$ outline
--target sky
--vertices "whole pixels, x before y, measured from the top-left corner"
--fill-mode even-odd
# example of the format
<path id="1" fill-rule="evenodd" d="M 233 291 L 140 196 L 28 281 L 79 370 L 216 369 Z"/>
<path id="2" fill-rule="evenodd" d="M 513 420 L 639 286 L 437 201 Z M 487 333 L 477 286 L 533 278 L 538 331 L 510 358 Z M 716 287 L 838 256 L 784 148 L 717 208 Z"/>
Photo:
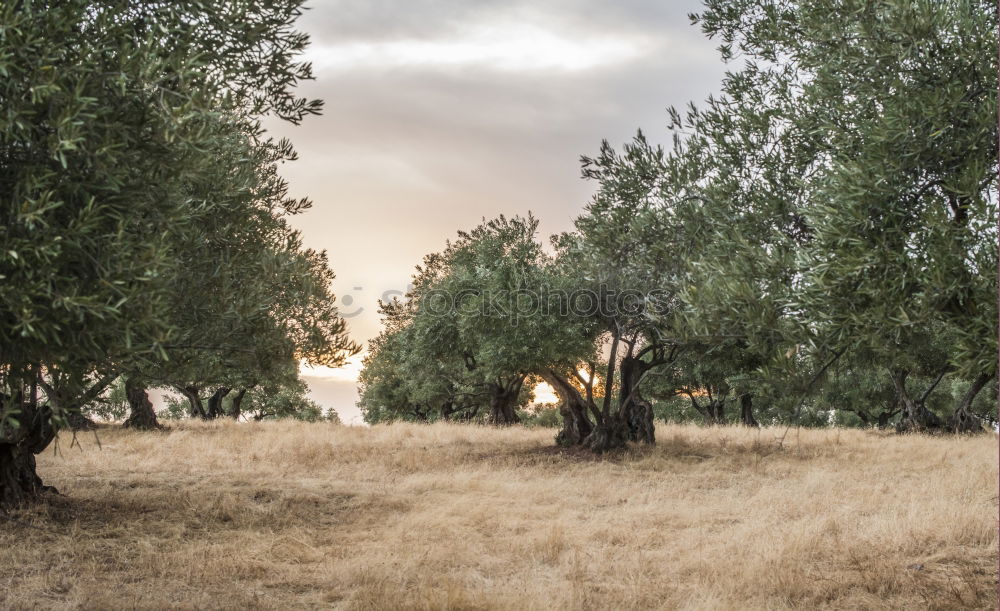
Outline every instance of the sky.
<path id="1" fill-rule="evenodd" d="M 298 24 L 313 40 L 305 58 L 313 63 L 316 79 L 298 87 L 303 96 L 325 100 L 324 113 L 295 126 L 272 121 L 267 125 L 273 135 L 292 139 L 300 158 L 282 168 L 293 196 L 313 199 L 313 208 L 291 219 L 309 247 L 326 250 L 337 277 L 333 287 L 354 339 L 363 344 L 379 333 L 378 299 L 404 293 L 414 268 L 427 253 L 440 251 L 459 229 L 471 229 L 487 217 L 533 213 L 540 221 L 540 238 L 571 229 L 594 189 L 580 177 L 580 155 L 595 155 L 603 138 L 617 145 L 629 140 L 640 127 L 652 141 L 668 141 L 666 107 L 698 103 L 719 90 L 725 68 L 716 51 L 719 42 L 707 39 L 686 15 L 701 9 L 697 0 L 313 0 Z M 359 357 L 343 368 L 304 370 L 315 401 L 337 410 L 346 423 L 361 423 L 355 403 Z"/>

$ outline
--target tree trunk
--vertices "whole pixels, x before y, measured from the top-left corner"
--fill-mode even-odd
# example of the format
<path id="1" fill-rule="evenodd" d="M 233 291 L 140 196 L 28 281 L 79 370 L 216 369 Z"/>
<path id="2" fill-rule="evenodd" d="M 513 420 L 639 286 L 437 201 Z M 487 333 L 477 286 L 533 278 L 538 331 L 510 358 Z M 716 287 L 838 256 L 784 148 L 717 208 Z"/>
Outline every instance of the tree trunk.
<path id="1" fill-rule="evenodd" d="M 949 421 L 949 429 L 957 433 L 965 433 L 982 432 L 983 428 L 981 419 L 970 412 L 970 408 L 975 398 L 993 377 L 991 374 L 979 374 L 974 380 L 961 399 Z"/>
<path id="2" fill-rule="evenodd" d="M 49 421 L 49 407 L 45 405 L 35 405 L 24 403 L 21 397 L 1 397 L 6 404 L 9 400 L 16 404 L 20 404 L 19 424 L 18 428 L 6 427 L 0 430 L 0 509 L 16 507 L 32 500 L 41 492 L 57 492 L 54 487 L 45 486 L 37 473 L 34 455 L 44 450 L 55 437 L 55 432 Z"/>
<path id="3" fill-rule="evenodd" d="M 706 424 L 711 425 L 720 425 L 725 424 L 725 397 L 720 398 L 715 398 L 710 401 L 706 408 Z"/>
<path id="4" fill-rule="evenodd" d="M 241 416 L 241 405 L 247 391 L 247 388 L 241 388 L 237 394 L 233 397 L 231 406 L 230 415 L 234 420 L 238 420 Z"/>
<path id="5" fill-rule="evenodd" d="M 162 428 L 159 424 L 145 385 L 129 377 L 125 382 L 126 397 L 130 408 L 130 413 L 124 424 L 124 428 L 131 428 L 139 430 L 154 430 Z"/>
<path id="6" fill-rule="evenodd" d="M 893 409 L 891 410 L 886 410 L 879 413 L 877 425 L 880 430 L 883 430 L 889 427 L 889 420 L 898 413 L 899 413 L 899 409 Z"/>
<path id="7" fill-rule="evenodd" d="M 556 392 L 560 398 L 559 410 L 563 420 L 563 427 L 556 437 L 557 445 L 568 446 L 581 445 L 594 428 L 587 415 L 587 401 L 576 388 L 563 377 L 552 370 L 545 370 L 540 375 Z"/>
<path id="8" fill-rule="evenodd" d="M 20 506 L 36 498 L 39 493 L 47 491 L 56 492 L 54 488 L 45 485 L 37 474 L 34 454 L 20 446 L 12 444 L 0 444 L 0 509 L 5 509 Z"/>
<path id="9" fill-rule="evenodd" d="M 513 388 L 495 384 L 489 384 L 490 423 L 499 426 L 506 426 L 519 423 L 520 419 L 516 412 L 516 403 L 520 390 L 520 384 L 514 384 Z"/>
<path id="10" fill-rule="evenodd" d="M 591 432 L 584 441 L 583 445 L 596 453 L 601 453 L 626 447 L 629 436 L 629 423 L 617 413 L 596 424 Z"/>
<path id="11" fill-rule="evenodd" d="M 629 436 L 629 424 L 621 409 L 611 410 L 613 387 L 616 372 L 616 363 L 618 348 L 621 338 L 619 334 L 615 333 L 612 340 L 604 383 L 604 394 L 601 409 L 594 411 L 597 421 L 591 433 L 586 438 L 583 445 L 587 447 L 597 454 L 625 447 Z M 627 359 L 632 357 L 630 348 Z"/>
<path id="12" fill-rule="evenodd" d="M 628 425 L 628 439 L 652 445 L 655 444 L 655 430 L 652 405 L 640 395 L 638 388 L 643 376 L 649 370 L 649 365 L 645 361 L 628 355 L 622 361 L 620 367 L 620 376 L 619 409 Z"/>
<path id="13" fill-rule="evenodd" d="M 191 408 L 190 413 L 191 417 L 196 417 L 206 419 L 207 415 L 200 397 L 200 389 L 196 386 L 188 386 L 184 387 L 176 387 L 188 400 Z"/>
<path id="14" fill-rule="evenodd" d="M 231 389 L 226 387 L 221 387 L 213 393 L 208 402 L 208 408 L 206 416 L 207 419 L 215 419 L 224 415 L 224 411 L 222 408 L 222 400 L 230 393 Z"/>
<path id="15" fill-rule="evenodd" d="M 941 428 L 943 424 L 937 416 L 925 408 L 926 399 L 943 375 L 939 376 L 929 389 L 919 398 L 915 398 L 910 395 L 906 387 L 906 382 L 909 372 L 905 370 L 892 370 L 890 375 L 899 399 L 903 406 L 903 416 L 897 428 L 901 432 L 916 432 Z"/>
<path id="16" fill-rule="evenodd" d="M 759 428 L 760 424 L 756 420 L 753 414 L 752 401 L 752 395 L 749 393 L 745 393 L 740 396 L 740 415 L 741 423 L 745 426 Z"/>

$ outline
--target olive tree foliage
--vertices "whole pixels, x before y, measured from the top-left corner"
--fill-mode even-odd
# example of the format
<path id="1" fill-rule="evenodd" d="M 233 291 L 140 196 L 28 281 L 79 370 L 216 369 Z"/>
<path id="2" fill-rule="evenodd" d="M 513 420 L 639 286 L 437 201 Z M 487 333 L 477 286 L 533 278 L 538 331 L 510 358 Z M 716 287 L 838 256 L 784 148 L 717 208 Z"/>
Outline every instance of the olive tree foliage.
<path id="1" fill-rule="evenodd" d="M 483 406 L 482 395 L 470 387 L 469 372 L 465 364 L 457 359 L 439 359 L 432 354 L 426 334 L 418 337 L 413 321 L 422 311 L 423 298 L 434 282 L 439 282 L 444 273 L 444 258 L 439 252 L 425 256 L 423 266 L 418 266 L 411 288 L 403 299 L 380 303 L 383 331 L 370 342 L 359 378 L 360 392 L 359 406 L 366 421 L 372 423 L 400 420 L 413 421 L 431 421 L 439 419 L 473 420 L 479 418 Z"/>
<path id="2" fill-rule="evenodd" d="M 296 83 L 311 76 L 310 65 L 296 61 L 308 38 L 291 27 L 302 10 L 300 0 L 196 2 L 68 0 L 57 2 L 18 0 L 0 5 L 0 392 L 0 503 L 13 504 L 43 488 L 34 468 L 33 454 L 44 448 L 72 411 L 94 399 L 120 372 L 167 359 L 167 350 L 182 333 L 170 310 L 180 266 L 176 248 L 221 211 L 202 188 L 215 182 L 230 186 L 230 172 L 241 173 L 249 161 L 223 168 L 213 156 L 235 141 L 227 122 L 238 124 L 250 147 L 269 146 L 286 158 L 290 149 L 262 141 L 257 119 L 267 113 L 295 122 L 319 110 L 319 102 L 300 98 L 291 91 Z M 240 208 L 226 193 L 219 194 L 220 206 Z"/>
<path id="3" fill-rule="evenodd" d="M 396 300 L 382 304 L 381 310 L 385 327 L 380 335 L 371 340 L 359 381 L 361 390 L 359 405 L 366 421 L 370 423 L 394 421 L 477 420 L 484 416 L 484 396 L 480 389 L 474 387 L 474 381 L 465 364 L 455 359 L 429 358 L 426 345 L 416 340 L 415 329 L 411 324 L 417 298 L 412 290 L 406 301 Z"/>
<path id="4" fill-rule="evenodd" d="M 661 392 L 666 379 L 675 381 L 670 394 L 701 388 L 698 383 L 712 384 L 742 396 L 745 424 L 756 424 L 749 409 L 750 393 L 733 385 L 760 361 L 758 353 L 749 350 L 744 335 L 722 329 L 693 327 L 683 315 L 681 298 L 691 285 L 690 258 L 699 250 L 703 228 L 684 217 L 685 207 L 701 199 L 687 181 L 684 167 L 660 147 L 652 145 L 641 132 L 618 153 L 605 141 L 597 158 L 583 157 L 583 177 L 599 182 L 597 192 L 576 224 L 575 238 L 566 240 L 568 258 L 595 292 L 603 296 L 602 306 L 594 317 L 603 331 L 607 349 L 601 406 L 595 413 L 595 431 L 582 442 L 598 452 L 623 446 L 627 440 L 655 443 L 652 402 L 645 397 L 642 388 L 654 377 Z M 720 422 L 723 403 L 712 401 L 705 412 L 706 422 Z M 679 375 L 682 364 L 687 375 Z"/>
<path id="5" fill-rule="evenodd" d="M 484 418 L 493 424 L 506 425 L 520 421 L 516 408 L 529 398 L 531 381 L 538 376 L 548 376 L 552 369 L 566 369 L 594 353 L 594 336 L 584 325 L 575 325 L 566 310 L 561 271 L 536 239 L 537 220 L 530 216 L 507 218 L 501 216 L 460 235 L 442 252 L 427 256 L 404 300 L 383 304 L 385 330 L 371 344 L 361 376 L 362 393 L 359 405 L 369 422 L 394 417 L 419 420 L 438 418 Z"/>
<path id="6" fill-rule="evenodd" d="M 694 21 L 721 43 L 721 55 L 731 65 L 720 94 L 684 111 L 670 109 L 672 145 L 656 147 L 641 134 L 617 151 L 605 143 L 596 157 L 583 159 L 584 177 L 597 181 L 597 191 L 572 232 L 555 240 L 556 257 L 538 266 L 595 296 L 599 306 L 587 315 L 539 321 L 526 339 L 455 309 L 449 316 L 425 317 L 433 287 L 472 304 L 520 260 L 486 240 L 469 242 L 432 257 L 410 300 L 387 309 L 399 322 L 377 341 L 369 357 L 365 389 L 389 403 L 412 406 L 414 397 L 451 397 L 480 373 L 544 376 L 567 404 L 579 405 L 568 439 L 599 451 L 623 446 L 628 440 L 654 441 L 651 400 L 684 401 L 707 423 L 732 421 L 728 407 L 738 405 L 740 422 L 755 426 L 754 405 L 764 405 L 767 421 L 822 423 L 846 419 L 910 430 L 944 427 L 965 432 L 979 426 L 972 405 L 996 375 L 997 61 L 997 7 L 986 0 L 835 0 L 709 0 Z M 865 386 L 852 396 L 881 407 L 848 406 L 831 416 L 828 391 L 862 370 Z M 548 351 L 546 338 L 556 329 L 578 329 L 601 349 Z M 580 365 L 601 365 L 601 376 L 575 376 Z M 412 378 L 434 390 L 423 395 L 411 389 Z M 947 391 L 953 404 L 950 414 L 940 412 Z M 558 363 L 559 374 L 539 363 Z"/>
<path id="7" fill-rule="evenodd" d="M 166 357 L 135 372 L 150 385 L 170 387 L 189 398 L 192 416 L 212 419 L 221 415 L 221 400 L 231 392 L 240 393 L 259 386 L 297 385 L 298 362 L 335 367 L 342 365 L 346 356 L 358 350 L 347 335 L 345 322 L 339 315 L 330 286 L 333 276 L 324 253 L 303 248 L 299 235 L 280 218 L 264 213 L 260 222 L 227 223 L 207 234 L 198 245 L 179 253 L 179 259 L 191 262 L 186 272 L 177 275 L 170 299 L 172 321 L 178 330 L 176 341 L 165 347 Z M 227 415 L 238 417 L 238 411 Z"/>
<path id="8" fill-rule="evenodd" d="M 974 394 L 995 374 L 996 348 L 996 7 L 989 2 L 741 1 L 710 0 L 695 20 L 711 36 L 721 39 L 723 59 L 740 59 L 724 80 L 722 95 L 684 113 L 672 109 L 674 145 L 662 162 L 654 218 L 664 236 L 685 235 L 682 336 L 736 342 L 747 358 L 746 392 L 784 378 L 792 388 L 805 366 L 810 380 L 822 382 L 824 370 L 847 353 L 872 354 L 900 397 L 904 429 L 940 426 L 907 383 L 907 376 L 961 376 Z M 959 403 L 949 425 L 960 430 L 970 427 Z M 676 250 L 672 239 L 649 241 L 652 250 Z"/>

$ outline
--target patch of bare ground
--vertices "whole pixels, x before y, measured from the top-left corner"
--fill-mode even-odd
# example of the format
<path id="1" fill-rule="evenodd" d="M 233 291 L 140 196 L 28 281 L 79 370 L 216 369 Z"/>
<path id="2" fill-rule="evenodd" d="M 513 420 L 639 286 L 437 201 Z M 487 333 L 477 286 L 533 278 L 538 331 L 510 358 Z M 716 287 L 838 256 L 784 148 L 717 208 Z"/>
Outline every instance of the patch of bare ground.
<path id="1" fill-rule="evenodd" d="M 554 431 L 447 425 L 400 425 L 363 428 L 286 422 L 263 424 L 183 424 L 164 434 L 102 430 L 100 450 L 90 435 L 80 436 L 81 449 L 62 442 L 60 453 L 39 457 L 40 473 L 64 494 L 0 519 L 0 608 L 165 608 L 518 609 L 995 608 L 997 588 L 997 441 L 991 436 L 964 438 L 881 435 L 857 430 L 792 430 L 778 448 L 783 430 L 660 426 L 656 448 L 634 448 L 603 456 L 553 447 Z"/>

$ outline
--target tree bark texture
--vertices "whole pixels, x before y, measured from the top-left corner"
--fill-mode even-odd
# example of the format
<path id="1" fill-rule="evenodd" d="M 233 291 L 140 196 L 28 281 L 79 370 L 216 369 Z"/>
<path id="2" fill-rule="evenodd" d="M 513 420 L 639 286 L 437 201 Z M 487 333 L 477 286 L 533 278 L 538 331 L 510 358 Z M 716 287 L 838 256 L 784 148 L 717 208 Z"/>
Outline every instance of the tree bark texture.
<path id="1" fill-rule="evenodd" d="M 655 445 L 655 429 L 652 405 L 639 394 L 639 386 L 645 373 L 650 369 L 650 365 L 641 359 L 627 356 L 621 362 L 620 371 L 619 409 L 628 425 L 628 440 Z"/>
<path id="2" fill-rule="evenodd" d="M 177 387 L 180 392 L 188 399 L 190 406 L 190 416 L 206 419 L 207 415 L 200 397 L 200 389 L 196 386 L 188 386 L 184 387 Z"/>
<path id="3" fill-rule="evenodd" d="M 161 428 L 150 400 L 145 384 L 130 378 L 125 381 L 126 398 L 130 408 L 129 416 L 124 423 L 124 427 L 140 430 L 155 430 Z"/>
<path id="4" fill-rule="evenodd" d="M 242 402 L 246 394 L 247 390 L 246 388 L 241 388 L 233 397 L 231 406 L 230 415 L 234 420 L 239 420 L 242 414 Z"/>
<path id="5" fill-rule="evenodd" d="M 563 426 L 556 438 L 557 445 L 568 446 L 581 445 L 593 429 L 593 425 L 587 415 L 588 407 L 587 401 L 575 387 L 565 378 L 552 370 L 545 370 L 540 375 L 555 391 L 560 399 L 559 411 L 563 419 Z"/>
<path id="6" fill-rule="evenodd" d="M 930 393 L 943 376 L 943 374 L 927 389 L 921 397 L 915 398 L 909 392 L 906 386 L 907 379 L 909 372 L 905 370 L 891 370 L 890 375 L 899 399 L 903 406 L 903 416 L 898 426 L 899 432 L 916 432 L 942 428 L 943 423 L 935 414 L 926 408 L 926 400 Z"/>
<path id="7" fill-rule="evenodd" d="M 9 397 L 3 395 L 0 399 L 9 404 L 19 405 L 19 426 L 15 427 L 9 424 L 0 428 L 0 509 L 12 508 L 33 500 L 41 493 L 47 491 L 56 492 L 55 488 L 44 485 L 36 470 L 35 454 L 42 452 L 54 439 L 55 433 L 49 422 L 50 411 L 48 405 L 41 405 L 25 402 L 21 396 Z"/>
<path id="8" fill-rule="evenodd" d="M 994 376 L 987 374 L 980 374 L 973 381 L 957 405 L 948 425 L 950 430 L 957 433 L 971 433 L 983 431 L 982 420 L 970 411 L 974 399 Z"/>
<path id="9" fill-rule="evenodd" d="M 519 423 L 520 419 L 516 412 L 516 405 L 523 379 L 509 384 L 492 383 L 488 385 L 490 416 L 490 423 L 499 426 L 506 426 Z"/>
<path id="10" fill-rule="evenodd" d="M 231 389 L 227 387 L 220 387 L 210 396 L 208 403 L 208 408 L 206 414 L 206 419 L 215 419 L 221 416 L 225 415 L 222 406 L 223 399 L 231 392 Z"/>
<path id="11" fill-rule="evenodd" d="M 757 428 L 760 426 L 753 413 L 752 396 L 750 393 L 745 393 L 740 396 L 740 417 L 741 423 L 745 426 Z"/>

